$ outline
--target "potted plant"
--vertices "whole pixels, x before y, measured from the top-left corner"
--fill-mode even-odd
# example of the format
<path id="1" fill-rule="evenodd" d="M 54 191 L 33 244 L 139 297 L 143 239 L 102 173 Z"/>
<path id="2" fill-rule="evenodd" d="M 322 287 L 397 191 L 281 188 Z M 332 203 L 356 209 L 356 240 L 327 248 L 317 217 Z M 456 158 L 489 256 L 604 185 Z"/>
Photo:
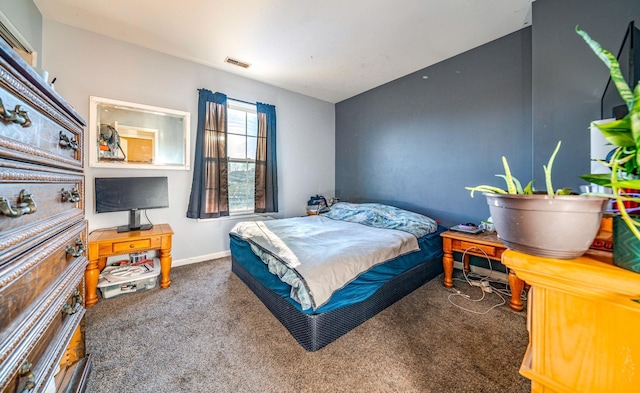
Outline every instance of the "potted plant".
<path id="1" fill-rule="evenodd" d="M 543 167 L 545 176 L 546 192 L 535 192 L 532 180 L 523 188 L 520 182 L 512 176 L 506 157 L 502 157 L 505 174 L 496 176 L 503 178 L 507 185 L 507 189 L 486 185 L 465 188 L 471 191 L 471 197 L 476 191 L 484 193 L 490 209 L 492 220 L 499 237 L 508 248 L 533 255 L 563 259 L 573 259 L 585 253 L 589 248 L 598 232 L 603 211 L 608 201 L 607 197 L 576 195 L 566 188 L 554 190 L 551 177 L 554 159 L 562 145 L 559 141 L 547 164 Z"/>
<path id="2" fill-rule="evenodd" d="M 612 152 L 609 159 L 601 162 L 612 170 L 609 174 L 587 174 L 580 177 L 586 181 L 613 189 L 611 197 L 615 199 L 618 212 L 614 217 L 614 264 L 633 271 L 640 272 L 640 219 L 629 212 L 624 202 L 640 202 L 636 194 L 630 194 L 628 190 L 640 190 L 639 170 L 640 164 L 640 82 L 633 91 L 625 80 L 616 57 L 604 49 L 585 32 L 576 25 L 576 31 L 610 70 L 610 76 L 627 107 L 629 113 L 621 119 L 602 124 L 592 123 L 598 129 L 612 146 Z"/>

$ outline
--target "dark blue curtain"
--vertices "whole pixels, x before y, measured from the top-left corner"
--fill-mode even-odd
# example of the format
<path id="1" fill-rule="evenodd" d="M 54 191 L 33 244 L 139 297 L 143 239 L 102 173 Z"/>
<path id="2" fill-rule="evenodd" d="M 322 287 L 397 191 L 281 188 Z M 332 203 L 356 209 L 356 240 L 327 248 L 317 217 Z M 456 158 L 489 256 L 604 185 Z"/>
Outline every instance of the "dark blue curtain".
<path id="1" fill-rule="evenodd" d="M 278 212 L 277 162 L 276 149 L 276 115 L 275 106 L 261 103 L 257 103 L 258 131 L 258 144 L 256 156 L 255 181 L 255 212 L 259 213 Z"/>
<path id="2" fill-rule="evenodd" d="M 227 96 L 221 93 L 214 93 L 206 89 L 199 89 L 198 114 L 197 132 L 192 185 L 187 216 L 189 218 L 215 218 L 229 215 L 228 200 L 228 168 L 226 148 L 226 112 Z"/>

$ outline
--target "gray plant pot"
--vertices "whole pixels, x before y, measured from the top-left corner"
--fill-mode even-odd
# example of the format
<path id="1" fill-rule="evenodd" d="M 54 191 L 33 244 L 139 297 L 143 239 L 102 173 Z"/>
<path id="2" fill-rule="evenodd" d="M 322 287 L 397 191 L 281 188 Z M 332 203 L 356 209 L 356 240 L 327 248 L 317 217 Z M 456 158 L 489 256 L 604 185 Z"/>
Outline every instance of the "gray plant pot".
<path id="1" fill-rule="evenodd" d="M 589 249 L 599 229 L 603 211 L 609 199 L 601 197 L 573 195 L 557 196 L 551 196 L 544 194 L 527 195 L 499 194 L 485 193 L 494 225 L 499 237 L 508 248 L 528 254 L 545 257 L 563 259 L 571 259 L 579 257 Z"/>

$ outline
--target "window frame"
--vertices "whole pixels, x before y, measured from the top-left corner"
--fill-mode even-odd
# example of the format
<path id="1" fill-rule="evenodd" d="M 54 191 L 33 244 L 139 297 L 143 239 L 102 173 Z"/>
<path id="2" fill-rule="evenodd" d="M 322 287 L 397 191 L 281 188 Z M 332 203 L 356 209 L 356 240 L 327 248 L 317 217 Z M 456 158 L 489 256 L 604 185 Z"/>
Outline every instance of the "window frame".
<path id="1" fill-rule="evenodd" d="M 229 98 L 227 100 L 227 110 L 231 109 L 254 114 L 257 116 L 257 105 Z M 229 216 L 235 217 L 238 216 L 243 216 L 255 214 L 255 197 L 251 204 L 251 209 L 236 210 L 232 210 L 232 206 L 229 202 Z M 231 163 L 253 164 L 255 168 L 256 158 L 246 158 L 242 159 L 236 158 L 231 158 L 227 151 L 227 164 L 229 169 Z M 243 136 L 245 137 L 245 154 L 248 149 L 248 141 L 250 137 L 248 131 L 247 122 L 245 122 L 245 132 Z M 230 135 L 242 135 L 240 134 L 230 132 L 228 124 L 226 132 L 228 141 Z M 227 180 L 230 188 L 231 183 L 228 171 L 227 176 Z M 256 123 L 256 134 L 255 138 L 257 141 L 257 120 Z M 255 186 L 255 170 L 253 181 Z M 228 151 L 229 145 L 227 141 L 227 149 Z M 228 121 L 228 115 L 227 117 L 227 123 Z"/>

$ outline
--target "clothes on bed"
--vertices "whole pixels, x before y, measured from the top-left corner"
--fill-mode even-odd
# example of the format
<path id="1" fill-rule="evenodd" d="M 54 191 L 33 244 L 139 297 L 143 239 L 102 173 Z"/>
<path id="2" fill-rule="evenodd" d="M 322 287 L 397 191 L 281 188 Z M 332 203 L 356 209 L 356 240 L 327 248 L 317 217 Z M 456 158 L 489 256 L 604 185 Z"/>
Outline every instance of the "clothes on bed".
<path id="1" fill-rule="evenodd" d="M 323 216 L 343 221 L 354 222 L 361 224 L 380 228 L 395 229 L 410 233 L 419 238 L 427 234 L 435 232 L 437 228 L 437 222 L 429 217 L 392 206 L 376 203 L 364 203 L 360 204 L 341 202 L 331 207 L 330 211 Z"/>
<path id="2" fill-rule="evenodd" d="M 419 249 L 416 234 L 427 234 L 437 230 L 437 224 L 430 218 L 388 206 L 377 204 L 358 204 L 340 203 L 332 207 L 332 215 L 293 218 L 274 221 L 246 222 L 238 223 L 229 234 L 251 242 L 252 250 L 269 266 L 269 271 L 291 286 L 291 298 L 299 302 L 303 310 L 311 309 L 316 310 L 328 302 L 333 293 L 376 265 Z"/>

